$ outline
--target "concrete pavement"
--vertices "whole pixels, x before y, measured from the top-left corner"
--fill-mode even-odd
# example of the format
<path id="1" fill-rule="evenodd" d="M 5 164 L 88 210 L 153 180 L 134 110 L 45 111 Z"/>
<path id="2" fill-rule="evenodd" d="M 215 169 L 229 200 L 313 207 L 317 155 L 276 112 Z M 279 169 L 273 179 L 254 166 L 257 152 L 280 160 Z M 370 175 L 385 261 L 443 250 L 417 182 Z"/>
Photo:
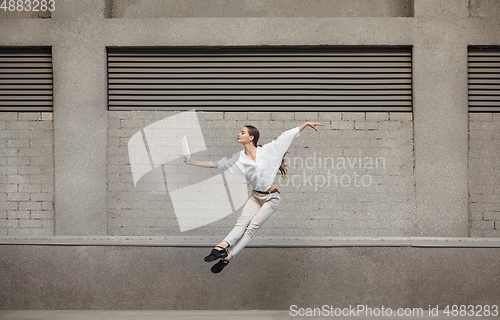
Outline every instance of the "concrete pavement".
<path id="1" fill-rule="evenodd" d="M 429 316 L 428 310 L 424 310 L 424 316 L 381 316 L 377 317 L 373 315 L 369 316 L 362 314 L 358 317 L 353 316 L 349 317 L 345 316 L 292 316 L 290 311 L 228 310 L 224 311 L 204 310 L 136 310 L 132 311 L 98 310 L 0 310 L 0 320 L 105 320 L 133 320 L 137 319 L 144 320 L 242 320 L 250 319 L 269 320 L 310 319 L 326 319 L 330 318 L 343 319 L 361 318 L 364 319 L 403 319 L 412 320 L 419 319 L 423 320 L 429 319 L 438 320 L 451 319 L 469 320 L 476 319 L 476 316 L 449 316 L 440 311 L 437 316 Z M 486 319 L 499 319 L 499 316 L 490 316 Z"/>

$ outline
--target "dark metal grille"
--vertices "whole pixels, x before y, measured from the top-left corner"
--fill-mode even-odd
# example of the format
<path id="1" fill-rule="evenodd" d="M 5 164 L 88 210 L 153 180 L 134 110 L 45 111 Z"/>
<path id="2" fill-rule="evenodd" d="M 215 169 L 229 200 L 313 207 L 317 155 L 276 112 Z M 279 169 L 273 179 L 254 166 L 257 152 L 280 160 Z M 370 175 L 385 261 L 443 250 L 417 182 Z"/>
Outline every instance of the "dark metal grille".
<path id="1" fill-rule="evenodd" d="M 332 47 L 310 48 L 246 48 L 226 47 L 217 49 L 191 48 L 108 48 L 108 66 L 109 110 L 186 110 L 191 109 L 221 111 L 235 110 L 290 111 L 412 111 L 412 65 L 411 48 L 340 48 Z"/>
<path id="2" fill-rule="evenodd" d="M 52 56 L 50 48 L 0 48 L 0 111 L 53 111 L 53 98 L 52 89 L 53 85 L 52 70 Z"/>
<path id="3" fill-rule="evenodd" d="M 468 104 L 470 112 L 500 112 L 500 48 L 489 48 L 469 47 L 468 60 Z"/>

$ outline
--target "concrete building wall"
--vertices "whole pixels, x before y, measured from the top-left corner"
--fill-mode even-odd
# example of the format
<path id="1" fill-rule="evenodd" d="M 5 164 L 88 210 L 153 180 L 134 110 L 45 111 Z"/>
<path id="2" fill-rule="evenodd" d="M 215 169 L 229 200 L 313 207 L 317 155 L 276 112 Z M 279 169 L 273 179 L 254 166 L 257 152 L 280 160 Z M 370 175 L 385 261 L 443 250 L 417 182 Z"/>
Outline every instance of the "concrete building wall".
<path id="1" fill-rule="evenodd" d="M 413 0 L 352 0 L 348 1 L 338 0 L 294 0 L 290 1 L 276 0 L 192 0 L 182 3 L 170 0 L 110 0 L 110 17 L 115 18 L 179 18 L 210 17 L 214 18 L 235 17 L 408 17 L 413 15 Z"/>
<path id="2" fill-rule="evenodd" d="M 355 308 L 359 305 L 375 308 L 392 308 L 395 314 L 398 308 L 423 308 L 427 317 L 429 306 L 443 310 L 447 305 L 497 305 L 500 298 L 498 271 L 500 260 L 500 250 L 492 248 L 417 248 L 383 247 L 305 248 L 248 248 L 230 263 L 220 276 L 215 277 L 201 258 L 209 248 L 176 248 L 148 247 L 0 246 L 3 273 L 9 275 L 0 279 L 0 306 L 4 309 L 102 310 L 107 309 L 120 310 L 290 310 L 291 304 L 301 308 L 320 308 L 324 305 L 340 308 Z M 215 283 L 224 283 L 224 290 L 213 287 Z"/>
<path id="3" fill-rule="evenodd" d="M 103 0 L 59 0 L 49 19 L 10 19 L 0 11 L 0 46 L 51 46 L 53 55 L 54 94 L 53 131 L 55 236 L 63 236 L 167 233 L 170 222 L 157 227 L 154 214 L 143 210 L 147 223 L 125 214 L 124 197 L 131 189 L 125 155 L 126 138 L 142 125 L 169 115 L 148 113 L 144 119 L 132 112 L 116 113 L 107 111 L 106 78 L 106 46 L 235 46 L 404 45 L 413 47 L 413 114 L 411 118 L 393 119 L 385 114 L 339 115 L 334 113 L 311 115 L 320 121 L 329 121 L 330 128 L 324 131 L 339 140 L 339 148 L 328 146 L 332 153 L 358 151 L 376 140 L 380 148 L 400 149 L 393 154 L 392 171 L 381 174 L 380 180 L 388 183 L 388 189 L 357 195 L 347 190 L 341 211 L 335 211 L 336 202 L 318 202 L 319 210 L 340 217 L 369 207 L 358 200 L 363 196 L 377 196 L 378 224 L 351 222 L 328 230 L 333 234 L 365 232 L 369 235 L 397 235 L 439 237 L 496 236 L 495 193 L 485 176 L 497 172 L 482 165 L 486 160 L 473 158 L 480 153 L 492 158 L 496 149 L 487 145 L 499 132 L 477 128 L 483 126 L 496 128 L 495 115 L 489 124 L 478 116 L 469 116 L 467 108 L 467 48 L 471 45 L 500 45 L 498 1 L 438 0 L 414 0 L 413 14 L 400 16 L 354 17 L 302 17 L 300 11 L 285 17 L 126 18 L 110 18 L 111 4 Z M 54 246 L 46 247 L 1 245 L 0 250 L 0 308 L 179 308 L 225 308 L 286 309 L 292 301 L 308 306 L 327 299 L 342 304 L 370 303 L 404 307 L 459 303 L 486 304 L 498 301 L 498 248 L 359 248 L 248 248 L 224 271 L 229 280 L 238 281 L 236 286 L 228 287 L 226 293 L 232 304 L 217 304 L 206 292 L 214 292 L 209 268 L 199 260 L 209 248 L 184 248 L 72 247 Z M 245 122 L 251 121 L 264 130 L 266 140 L 275 137 L 287 124 L 294 125 L 311 117 L 310 113 L 283 113 L 284 119 L 275 119 L 284 127 L 272 126 L 273 113 L 251 115 L 224 113 L 200 115 L 206 129 L 210 119 L 215 131 L 207 135 L 214 144 L 216 135 L 229 137 Z M 305 156 L 301 147 L 311 143 L 310 149 L 318 148 L 315 132 L 311 131 L 293 143 L 293 153 Z M 275 223 L 269 221 L 268 235 L 285 231 L 273 229 L 286 218 L 277 216 Z M 287 206 L 300 206 L 293 189 L 283 186 L 290 195 Z M 165 292 L 138 301 L 136 292 Z M 23 114 L 6 122 L 13 127 L 22 124 Z M 2 205 L 18 202 L 2 191 Z M 312 223 L 303 229 L 304 234 L 319 234 Z M 411 216 L 393 224 L 389 217 L 400 214 Z M 404 205 L 393 196 L 412 194 Z M 299 229 L 291 230 L 298 242 L 304 240 Z M 0 139 L 2 149 L 8 149 L 9 139 Z M 15 227 L 28 218 L 13 217 Z M 223 230 L 205 229 L 206 233 L 223 234 Z M 2 209 L 3 225 L 11 218 Z M 387 211 L 383 206 L 387 202 L 395 211 Z M 121 226 L 132 227 L 132 222 L 138 225 L 121 232 Z M 153 202 L 158 214 L 164 208 Z M 109 281 L 110 285 L 100 286 L 99 280 Z M 112 277 L 111 266 L 120 277 Z M 235 126 L 226 129 L 226 121 Z M 186 9 L 193 3 L 183 2 Z"/>

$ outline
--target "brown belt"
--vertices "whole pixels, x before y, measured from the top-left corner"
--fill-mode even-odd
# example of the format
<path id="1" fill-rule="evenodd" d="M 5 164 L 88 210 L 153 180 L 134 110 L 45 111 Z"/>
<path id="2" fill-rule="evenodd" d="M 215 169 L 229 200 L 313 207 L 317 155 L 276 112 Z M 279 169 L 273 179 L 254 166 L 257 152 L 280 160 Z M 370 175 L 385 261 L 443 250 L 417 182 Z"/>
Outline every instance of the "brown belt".
<path id="1" fill-rule="evenodd" d="M 276 192 L 280 193 L 277 188 L 275 188 L 272 190 L 267 192 L 263 192 L 255 190 L 254 191 L 260 194 L 267 194 L 276 193 Z"/>

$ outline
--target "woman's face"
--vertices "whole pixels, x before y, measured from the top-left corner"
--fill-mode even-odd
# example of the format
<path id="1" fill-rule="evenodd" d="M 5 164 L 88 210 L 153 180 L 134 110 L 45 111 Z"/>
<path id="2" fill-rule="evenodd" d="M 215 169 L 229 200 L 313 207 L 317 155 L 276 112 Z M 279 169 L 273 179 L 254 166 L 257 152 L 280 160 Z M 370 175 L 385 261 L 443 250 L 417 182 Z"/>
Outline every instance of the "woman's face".
<path id="1" fill-rule="evenodd" d="M 253 136 L 250 136 L 248 130 L 248 128 L 244 127 L 243 127 L 238 135 L 238 137 L 237 142 L 242 144 L 249 143 L 252 139 L 253 141 Z"/>

